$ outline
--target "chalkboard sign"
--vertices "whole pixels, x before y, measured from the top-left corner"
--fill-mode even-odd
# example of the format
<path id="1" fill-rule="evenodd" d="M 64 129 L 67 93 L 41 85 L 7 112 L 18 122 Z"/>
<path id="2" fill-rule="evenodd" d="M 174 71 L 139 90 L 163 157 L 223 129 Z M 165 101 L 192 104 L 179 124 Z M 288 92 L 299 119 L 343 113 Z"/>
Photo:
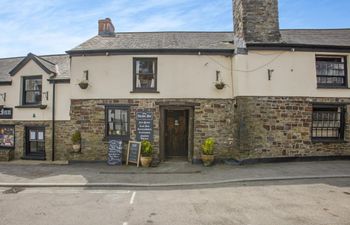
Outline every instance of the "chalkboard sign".
<path id="1" fill-rule="evenodd" d="M 141 149 L 141 142 L 139 142 L 129 141 L 127 155 L 127 159 L 126 164 L 127 166 L 129 162 L 136 163 L 138 168 L 139 166 L 140 157 Z"/>
<path id="2" fill-rule="evenodd" d="M 108 165 L 122 165 L 122 152 L 123 144 L 122 140 L 118 139 L 111 139 L 109 140 L 108 151 L 108 162 L 107 160 Z"/>
<path id="3" fill-rule="evenodd" d="M 136 139 L 139 141 L 147 140 L 148 141 L 153 141 L 153 113 L 148 111 L 140 111 L 136 113 Z"/>

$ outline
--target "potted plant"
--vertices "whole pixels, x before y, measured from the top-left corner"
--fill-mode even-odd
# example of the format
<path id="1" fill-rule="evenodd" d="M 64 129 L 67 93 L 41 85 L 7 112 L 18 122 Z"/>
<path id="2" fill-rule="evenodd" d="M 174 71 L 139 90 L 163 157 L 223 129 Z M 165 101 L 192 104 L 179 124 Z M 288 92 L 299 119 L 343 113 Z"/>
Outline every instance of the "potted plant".
<path id="1" fill-rule="evenodd" d="M 201 154 L 202 161 L 205 167 L 206 166 L 211 166 L 213 164 L 214 160 L 214 146 L 215 142 L 213 138 L 207 138 L 204 142 L 202 146 L 202 156 Z"/>
<path id="2" fill-rule="evenodd" d="M 222 81 L 216 81 L 215 83 L 215 87 L 219 90 L 221 90 L 227 85 Z"/>
<path id="3" fill-rule="evenodd" d="M 81 135 L 80 131 L 75 131 L 72 136 L 71 138 L 73 145 L 73 151 L 76 153 L 80 152 L 81 148 Z"/>
<path id="4" fill-rule="evenodd" d="M 87 89 L 87 88 L 89 85 L 88 80 L 84 80 L 80 81 L 79 85 L 81 89 Z"/>
<path id="5" fill-rule="evenodd" d="M 142 141 L 141 144 L 141 165 L 144 167 L 149 167 L 152 160 L 153 147 L 151 143 L 152 142 L 146 141 Z"/>

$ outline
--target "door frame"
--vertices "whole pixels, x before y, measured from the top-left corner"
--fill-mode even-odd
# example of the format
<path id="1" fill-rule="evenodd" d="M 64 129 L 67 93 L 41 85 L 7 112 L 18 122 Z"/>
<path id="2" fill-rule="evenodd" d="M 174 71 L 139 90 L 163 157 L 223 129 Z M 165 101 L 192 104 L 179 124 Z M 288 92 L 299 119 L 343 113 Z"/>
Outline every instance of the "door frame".
<path id="1" fill-rule="evenodd" d="M 160 106 L 160 118 L 159 122 L 160 122 L 159 138 L 160 146 L 159 144 L 160 156 L 160 160 L 162 161 L 166 160 L 165 148 L 165 144 L 166 118 L 166 111 L 169 110 L 181 110 L 188 111 L 188 129 L 188 149 L 187 160 L 191 163 L 193 158 L 194 140 L 194 107 L 192 106 L 179 106 L 169 105 L 167 106 Z"/>
<path id="2" fill-rule="evenodd" d="M 26 159 L 32 159 L 45 160 L 46 158 L 46 137 L 45 135 L 46 131 L 46 127 L 44 126 L 25 126 L 24 139 L 24 154 L 23 158 Z M 31 129 L 36 130 L 41 130 L 43 131 L 44 139 L 44 153 L 40 154 L 30 154 L 29 151 L 30 146 L 29 143 L 29 132 Z"/>

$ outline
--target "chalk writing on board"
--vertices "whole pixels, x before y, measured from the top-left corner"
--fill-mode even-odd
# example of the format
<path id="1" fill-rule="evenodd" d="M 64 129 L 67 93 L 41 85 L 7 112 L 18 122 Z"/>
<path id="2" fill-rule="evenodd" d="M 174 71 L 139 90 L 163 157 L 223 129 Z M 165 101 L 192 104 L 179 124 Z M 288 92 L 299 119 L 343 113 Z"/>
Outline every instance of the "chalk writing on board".
<path id="1" fill-rule="evenodd" d="M 151 141 L 153 141 L 153 114 L 152 112 L 144 111 L 140 111 L 136 113 L 136 122 L 137 140 L 140 141 L 146 140 Z"/>
<path id="2" fill-rule="evenodd" d="M 136 163 L 138 167 L 139 165 L 140 156 L 141 146 L 141 142 L 139 142 L 129 141 L 128 148 L 127 156 L 127 160 L 126 164 L 127 166 L 129 162 Z"/>
<path id="3" fill-rule="evenodd" d="M 122 152 L 123 144 L 122 140 L 118 139 L 111 139 L 110 141 L 109 139 L 108 150 L 108 159 L 107 163 L 110 165 L 122 165 Z"/>

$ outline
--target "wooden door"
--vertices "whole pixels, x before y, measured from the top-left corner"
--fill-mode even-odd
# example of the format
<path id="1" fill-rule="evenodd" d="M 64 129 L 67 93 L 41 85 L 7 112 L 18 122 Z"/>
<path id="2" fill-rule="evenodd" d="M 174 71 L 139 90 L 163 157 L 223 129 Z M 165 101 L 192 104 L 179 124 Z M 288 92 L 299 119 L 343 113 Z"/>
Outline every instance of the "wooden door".
<path id="1" fill-rule="evenodd" d="M 188 110 L 166 110 L 165 125 L 165 152 L 167 157 L 188 157 Z"/>

